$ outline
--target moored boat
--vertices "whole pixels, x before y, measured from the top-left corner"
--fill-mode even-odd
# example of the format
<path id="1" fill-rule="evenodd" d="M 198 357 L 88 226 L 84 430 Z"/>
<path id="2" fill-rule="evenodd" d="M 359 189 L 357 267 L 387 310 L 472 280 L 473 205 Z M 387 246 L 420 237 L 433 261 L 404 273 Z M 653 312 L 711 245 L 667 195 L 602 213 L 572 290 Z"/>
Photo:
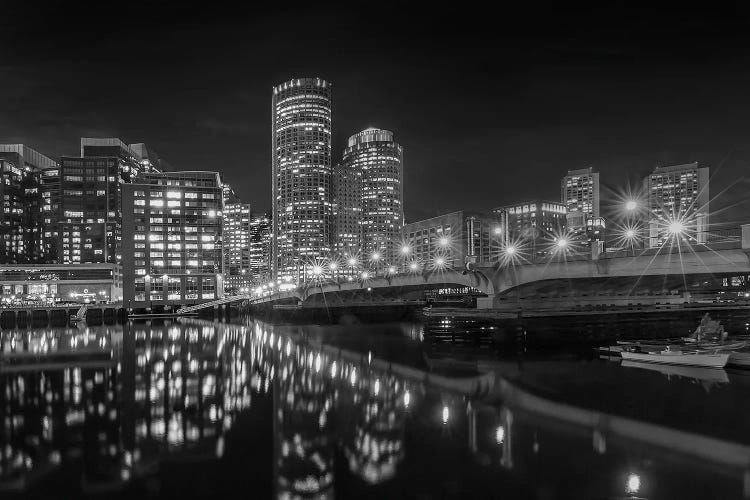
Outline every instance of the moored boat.
<path id="1" fill-rule="evenodd" d="M 668 346 L 665 350 L 650 352 L 645 352 L 636 347 L 623 349 L 621 353 L 623 360 L 637 361 L 651 363 L 702 367 L 709 368 L 724 368 L 729 360 L 730 352 L 685 351 L 677 349 L 672 349 Z"/>

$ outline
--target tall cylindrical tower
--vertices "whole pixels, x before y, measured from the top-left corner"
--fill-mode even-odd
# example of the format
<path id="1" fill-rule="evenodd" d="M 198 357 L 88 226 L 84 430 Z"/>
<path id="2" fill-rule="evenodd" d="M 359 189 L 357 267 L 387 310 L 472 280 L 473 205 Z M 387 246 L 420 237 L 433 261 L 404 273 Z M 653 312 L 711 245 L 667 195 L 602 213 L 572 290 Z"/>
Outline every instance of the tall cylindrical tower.
<path id="1" fill-rule="evenodd" d="M 399 245 L 400 235 L 404 220 L 403 197 L 403 151 L 401 146 L 393 140 L 393 132 L 374 128 L 369 128 L 349 137 L 348 146 L 344 152 L 342 162 L 347 169 L 361 172 L 361 233 L 363 258 L 368 259 L 378 258 L 393 262 Z"/>
<path id="2" fill-rule="evenodd" d="M 272 185 L 273 232 L 272 251 L 273 276 L 293 283 L 313 277 L 313 267 L 316 262 L 329 254 L 331 246 L 332 214 L 331 185 L 331 137 L 332 131 L 331 84 L 320 78 L 298 78 L 281 83 L 273 88 L 272 109 L 272 156 L 273 160 Z"/>

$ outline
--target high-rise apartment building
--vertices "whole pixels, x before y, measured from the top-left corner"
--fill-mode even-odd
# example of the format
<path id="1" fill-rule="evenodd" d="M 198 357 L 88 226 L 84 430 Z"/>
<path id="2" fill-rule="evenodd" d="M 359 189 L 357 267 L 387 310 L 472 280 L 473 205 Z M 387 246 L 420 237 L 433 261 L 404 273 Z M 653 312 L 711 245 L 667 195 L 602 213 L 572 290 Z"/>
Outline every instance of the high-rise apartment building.
<path id="1" fill-rule="evenodd" d="M 250 229 L 250 204 L 225 202 L 223 214 L 224 234 L 223 242 L 224 250 L 224 267 L 225 271 L 224 282 L 225 290 L 231 293 L 239 293 L 249 287 L 252 281 L 251 276 Z"/>
<path id="2" fill-rule="evenodd" d="M 54 169 L 58 165 L 55 161 L 22 144 L 0 144 L 0 202 L 2 206 L 0 213 L 0 264 L 41 263 L 45 261 L 45 253 L 46 243 L 44 237 L 45 231 L 43 213 L 44 205 L 41 183 L 42 173 L 45 169 Z"/>
<path id="3" fill-rule="evenodd" d="M 585 229 L 587 218 L 598 218 L 600 214 L 600 203 L 599 174 L 591 168 L 570 170 L 561 182 L 561 200 L 567 211 L 567 226 L 572 229 Z"/>
<path id="4" fill-rule="evenodd" d="M 273 226 L 272 253 L 273 274 L 277 278 L 285 278 L 292 281 L 303 281 L 313 276 L 312 270 L 315 262 L 329 256 L 331 250 L 333 213 L 331 178 L 332 170 L 331 163 L 332 105 L 331 84 L 320 78 L 299 78 L 286 81 L 273 88 L 272 105 L 272 219 Z"/>
<path id="5" fill-rule="evenodd" d="M 250 267 L 251 281 L 252 285 L 258 285 L 267 283 L 271 278 L 271 248 L 272 232 L 271 215 L 267 214 L 255 214 L 251 216 L 250 223 Z"/>
<path id="6" fill-rule="evenodd" d="M 660 246 L 667 238 L 676 233 L 698 243 L 706 243 L 709 221 L 709 167 L 700 167 L 696 161 L 695 163 L 658 167 L 648 176 L 644 178 L 643 186 L 648 198 L 649 246 L 654 247 Z"/>
<path id="7" fill-rule="evenodd" d="M 364 259 L 376 254 L 391 263 L 398 254 L 401 231 L 404 221 L 403 194 L 403 151 L 401 146 L 393 140 L 393 132 L 374 128 L 369 128 L 349 137 L 347 147 L 344 151 L 341 170 L 345 188 L 336 188 L 337 203 L 341 202 L 344 209 L 340 211 L 342 222 L 337 219 L 337 229 L 339 225 L 343 231 L 337 231 L 337 237 L 348 243 L 350 220 L 359 215 L 361 250 Z M 348 191 L 350 182 L 355 190 L 351 195 Z M 341 179 L 337 176 L 335 182 Z"/>
<path id="8" fill-rule="evenodd" d="M 123 300 L 130 307 L 142 307 L 154 305 L 183 304 L 210 300 L 223 296 L 224 257 L 223 252 L 223 205 L 222 184 L 217 172 L 191 171 L 190 172 L 142 173 L 134 182 L 123 186 L 123 211 L 133 216 L 125 217 L 123 223 Z"/>

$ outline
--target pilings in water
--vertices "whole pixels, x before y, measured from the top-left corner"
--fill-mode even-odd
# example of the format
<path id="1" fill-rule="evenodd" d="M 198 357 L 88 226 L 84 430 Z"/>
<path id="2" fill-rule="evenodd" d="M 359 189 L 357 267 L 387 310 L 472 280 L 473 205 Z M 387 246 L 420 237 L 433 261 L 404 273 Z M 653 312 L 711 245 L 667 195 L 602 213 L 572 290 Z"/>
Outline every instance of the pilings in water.
<path id="1" fill-rule="evenodd" d="M 70 316 L 75 315 L 80 307 L 50 307 L 44 308 L 28 306 L 30 307 L 20 307 L 0 309 L 0 329 L 31 328 L 58 327 L 68 326 Z M 87 325 L 94 326 L 124 322 L 127 318 L 127 314 L 124 308 L 118 305 L 87 306 L 85 319 Z"/>

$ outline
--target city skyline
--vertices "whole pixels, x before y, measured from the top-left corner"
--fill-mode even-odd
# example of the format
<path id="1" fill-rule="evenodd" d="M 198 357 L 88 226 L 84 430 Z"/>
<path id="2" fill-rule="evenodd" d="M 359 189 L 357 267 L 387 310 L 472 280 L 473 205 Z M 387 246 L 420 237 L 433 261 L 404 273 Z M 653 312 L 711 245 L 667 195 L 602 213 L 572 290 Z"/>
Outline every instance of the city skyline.
<path id="1" fill-rule="evenodd" d="M 35 18 L 38 28 L 32 38 L 15 23 L 5 23 L 0 52 L 9 105 L 0 111 L 0 142 L 26 144 L 50 156 L 73 155 L 76 137 L 99 136 L 145 139 L 181 170 L 219 169 L 244 198 L 263 210 L 271 205 L 268 189 L 271 154 L 267 144 L 268 89 L 281 80 L 312 73 L 335 83 L 337 92 L 332 144 L 335 162 L 350 135 L 371 126 L 392 130 L 409 155 L 405 177 L 407 222 L 458 210 L 480 210 L 533 198 L 555 199 L 556 183 L 535 184 L 537 174 L 558 177 L 557 172 L 592 166 L 602 174 L 602 200 L 611 195 L 614 185 L 636 184 L 656 166 L 697 162 L 714 166 L 712 183 L 717 193 L 745 176 L 750 167 L 750 150 L 743 95 L 747 77 L 740 64 L 745 50 L 743 43 L 727 44 L 727 37 L 739 37 L 731 15 L 704 23 L 703 13 L 682 9 L 676 21 L 674 12 L 652 12 L 643 20 L 636 10 L 615 20 L 596 20 L 599 10 L 576 19 L 577 11 L 563 13 L 559 24 L 552 12 L 537 18 L 512 11 L 501 29 L 470 30 L 465 15 L 457 14 L 455 30 L 449 36 L 427 26 L 448 20 L 447 12 L 419 12 L 417 6 L 404 9 L 384 41 L 382 28 L 357 26 L 359 36 L 347 38 L 353 28 L 335 28 L 360 16 L 329 7 L 312 14 L 328 49 L 304 58 L 294 52 L 300 36 L 272 37 L 275 52 L 286 57 L 270 57 L 258 48 L 242 50 L 254 30 L 238 30 L 238 22 L 257 29 L 259 38 L 275 31 L 284 18 L 275 10 L 239 11 L 231 22 L 214 14 L 201 17 L 189 9 L 154 8 L 136 22 L 128 16 L 139 11 L 137 2 L 97 29 L 96 44 L 73 32 L 60 41 L 65 19 L 97 20 L 108 10 L 76 7 L 49 9 Z M 107 79 L 105 96 L 95 75 L 113 73 L 112 50 L 135 54 L 148 86 L 133 77 Z M 748 182 L 746 178 L 726 192 L 727 207 L 739 202 Z M 548 36 L 531 40 L 522 33 L 532 23 L 549 30 Z M 238 69 L 237 64 L 209 56 L 217 50 L 235 56 L 253 71 Z M 182 55 L 165 62 L 150 37 L 156 37 L 161 47 Z M 85 66 L 75 63 L 70 54 L 91 53 Z M 124 42 L 115 35 L 123 32 L 149 35 Z M 446 177 L 472 188 L 453 193 Z M 197 59 L 208 66 L 199 75 L 191 69 Z M 720 214 L 728 220 L 738 220 L 737 210 Z M 474 94 L 481 99 L 482 107 L 469 105 Z M 199 30 L 204 34 L 199 45 L 191 36 Z M 20 6 L 10 12 L 21 16 L 29 12 Z M 638 41 L 627 34 L 640 27 Z M 258 182 L 243 183 L 249 175 Z M 701 90 L 715 86 L 722 92 Z"/>

